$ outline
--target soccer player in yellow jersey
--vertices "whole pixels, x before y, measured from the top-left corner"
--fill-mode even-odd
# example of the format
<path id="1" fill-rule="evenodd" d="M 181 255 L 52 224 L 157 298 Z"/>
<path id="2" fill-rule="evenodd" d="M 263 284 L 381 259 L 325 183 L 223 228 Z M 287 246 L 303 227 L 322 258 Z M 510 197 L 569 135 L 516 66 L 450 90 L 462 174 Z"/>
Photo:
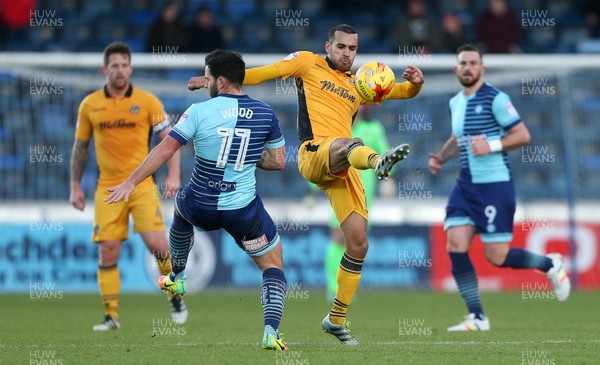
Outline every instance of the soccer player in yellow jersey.
<path id="1" fill-rule="evenodd" d="M 408 145 L 404 144 L 393 148 L 381 156 L 371 148 L 364 145 L 361 139 L 352 138 L 351 126 L 362 100 L 354 88 L 354 77 L 350 70 L 358 49 L 358 35 L 353 27 L 343 24 L 332 28 L 325 43 L 326 58 L 307 51 L 294 52 L 282 60 L 266 66 L 248 69 L 243 84 L 253 85 L 277 78 L 293 77 L 297 88 L 298 106 L 297 127 L 301 143 L 298 154 L 299 170 L 305 179 L 315 184 L 326 193 L 342 229 L 346 247 L 337 274 L 338 287 L 332 309 L 325 317 L 322 323 L 323 330 L 335 336 L 345 345 L 357 345 L 357 341 L 347 327 L 346 313 L 359 284 L 362 266 L 368 249 L 367 232 L 367 212 L 365 195 L 359 170 L 374 169 L 378 179 L 385 179 L 395 163 L 405 158 L 408 152 Z M 408 66 L 401 75 L 409 82 L 397 83 L 386 99 L 401 99 L 412 98 L 418 94 L 424 81 L 422 73 L 417 67 Z M 206 86 L 206 79 L 201 76 L 190 79 L 187 87 L 193 90 Z"/>
<path id="2" fill-rule="evenodd" d="M 106 86 L 88 95 L 80 104 L 70 167 L 71 183 L 70 202 L 77 209 L 83 211 L 85 207 L 85 197 L 80 185 L 86 163 L 90 139 L 94 137 L 99 173 L 98 184 L 94 199 L 95 209 L 92 241 L 98 244 L 99 256 L 98 282 L 105 312 L 104 322 L 92 327 L 96 331 L 104 331 L 119 328 L 118 307 L 118 298 L 120 290 L 120 278 L 117 262 L 122 243 L 128 238 L 129 213 L 134 217 L 134 231 L 140 233 L 145 244 L 155 257 L 160 271 L 164 276 L 172 271 L 162 214 L 162 209 L 157 187 L 151 176 L 141 183 L 127 203 L 109 205 L 102 202 L 109 193 L 107 189 L 126 179 L 148 155 L 150 138 L 153 131 L 161 139 L 167 136 L 171 128 L 160 100 L 150 92 L 131 86 L 130 79 L 133 68 L 131 64 L 131 52 L 129 46 L 120 42 L 115 42 L 105 47 L 102 71 L 106 76 Z M 168 176 L 165 182 L 166 195 L 174 195 L 180 186 L 179 154 L 175 154 L 168 164 Z M 170 295 L 169 300 L 174 321 L 180 325 L 186 322 L 187 310 L 181 296 Z"/>

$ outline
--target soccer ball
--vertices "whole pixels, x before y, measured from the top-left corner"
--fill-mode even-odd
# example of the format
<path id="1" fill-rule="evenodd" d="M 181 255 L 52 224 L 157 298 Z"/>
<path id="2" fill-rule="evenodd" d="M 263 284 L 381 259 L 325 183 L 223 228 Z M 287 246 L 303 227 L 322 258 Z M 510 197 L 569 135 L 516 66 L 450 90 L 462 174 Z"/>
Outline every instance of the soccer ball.
<path id="1" fill-rule="evenodd" d="M 367 101 L 372 102 L 380 102 L 392 89 L 395 84 L 395 76 L 392 69 L 383 63 L 373 61 L 363 65 L 357 70 L 355 78 L 355 87 L 360 96 Z"/>

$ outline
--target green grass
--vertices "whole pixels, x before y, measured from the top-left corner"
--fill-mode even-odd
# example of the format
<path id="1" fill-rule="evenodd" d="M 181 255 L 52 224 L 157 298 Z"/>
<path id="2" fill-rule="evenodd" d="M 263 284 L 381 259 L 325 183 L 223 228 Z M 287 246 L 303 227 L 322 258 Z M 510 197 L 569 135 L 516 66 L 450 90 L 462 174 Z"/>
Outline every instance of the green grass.
<path id="1" fill-rule="evenodd" d="M 310 290 L 307 299 L 289 299 L 280 329 L 292 351 L 286 354 L 263 351 L 259 345 L 262 335 L 262 313 L 257 292 L 209 292 L 185 297 L 190 313 L 189 321 L 181 328 L 171 327 L 167 322 L 170 318 L 164 295 L 121 295 L 121 330 L 95 334 L 91 328 L 102 316 L 98 295 L 66 295 L 58 300 L 31 300 L 27 294 L 0 296 L 2 323 L 0 327 L 0 364 L 270 364 L 274 365 L 297 364 L 514 364 L 599 364 L 600 344 L 600 292 L 574 292 L 567 303 L 542 300 L 524 300 L 519 293 L 484 294 L 482 299 L 487 313 L 491 320 L 492 331 L 485 333 L 446 333 L 446 327 L 457 323 L 464 313 L 464 307 L 458 295 L 426 292 L 361 292 L 350 310 L 351 328 L 362 345 L 354 347 L 342 347 L 334 337 L 321 333 L 320 323 L 329 308 L 322 292 Z M 158 327 L 159 334 L 152 336 L 153 327 Z"/>

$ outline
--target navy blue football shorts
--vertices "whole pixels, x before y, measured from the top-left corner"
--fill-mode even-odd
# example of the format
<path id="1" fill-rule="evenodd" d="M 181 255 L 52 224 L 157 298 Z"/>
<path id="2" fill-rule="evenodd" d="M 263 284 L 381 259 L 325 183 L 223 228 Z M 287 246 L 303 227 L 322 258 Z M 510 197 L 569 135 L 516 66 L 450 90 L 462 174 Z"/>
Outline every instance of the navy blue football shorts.
<path id="1" fill-rule="evenodd" d="M 273 221 L 265 209 L 260 197 L 256 195 L 255 199 L 244 208 L 229 210 L 213 210 L 205 209 L 194 206 L 192 194 L 178 194 L 176 201 L 176 208 L 180 215 L 198 229 L 202 231 L 210 231 L 222 228 L 232 236 L 239 247 L 245 251 L 249 256 L 260 256 L 274 249 L 280 241 L 280 238 L 275 225 Z"/>
<path id="2" fill-rule="evenodd" d="M 474 225 L 477 231 L 483 243 L 494 243 L 511 242 L 513 237 L 513 223 L 516 204 L 513 181 L 489 183 L 475 184 L 458 179 L 450 195 L 446 209 L 446 216 L 444 228 L 447 232 L 450 227 L 465 225 Z"/>

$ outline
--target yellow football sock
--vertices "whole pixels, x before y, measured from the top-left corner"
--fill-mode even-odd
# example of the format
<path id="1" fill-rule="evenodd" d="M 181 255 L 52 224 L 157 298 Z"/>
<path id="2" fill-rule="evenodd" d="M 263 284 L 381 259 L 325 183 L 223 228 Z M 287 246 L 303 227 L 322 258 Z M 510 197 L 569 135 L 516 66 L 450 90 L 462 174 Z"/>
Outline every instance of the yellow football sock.
<path id="1" fill-rule="evenodd" d="M 357 259 L 350 256 L 346 253 L 344 253 L 338 269 L 337 278 L 338 287 L 337 288 L 335 301 L 330 312 L 330 319 L 333 324 L 342 324 L 346 317 L 346 313 L 351 302 L 359 285 L 361 275 L 361 271 L 364 259 Z"/>
<path id="2" fill-rule="evenodd" d="M 99 267 L 97 273 L 98 283 L 103 304 L 105 308 L 105 315 L 109 315 L 118 321 L 118 301 L 120 290 L 120 275 L 116 264 L 109 267 Z"/>
<path id="3" fill-rule="evenodd" d="M 347 155 L 348 160 L 351 166 L 359 170 L 375 169 L 379 156 L 376 151 L 371 148 L 367 146 L 362 145 L 362 143 L 355 143 L 349 147 Z"/>
<path id="4" fill-rule="evenodd" d="M 161 275 L 169 275 L 172 271 L 172 266 L 171 262 L 170 257 L 164 258 L 155 256 L 159 271 L 160 271 Z M 175 294 L 172 293 L 168 291 L 166 291 L 167 297 L 172 298 Z"/>

